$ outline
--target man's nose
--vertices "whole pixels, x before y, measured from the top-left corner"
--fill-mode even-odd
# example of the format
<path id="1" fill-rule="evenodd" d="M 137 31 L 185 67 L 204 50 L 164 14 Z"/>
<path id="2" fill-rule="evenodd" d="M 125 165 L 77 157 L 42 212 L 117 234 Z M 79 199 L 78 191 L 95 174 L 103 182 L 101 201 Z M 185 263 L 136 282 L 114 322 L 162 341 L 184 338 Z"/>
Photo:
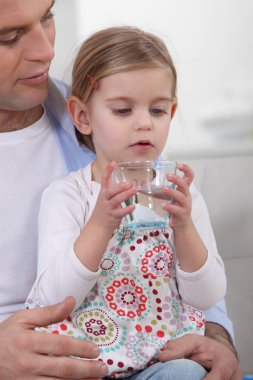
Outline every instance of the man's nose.
<path id="1" fill-rule="evenodd" d="M 40 25 L 35 27 L 30 31 L 29 40 L 29 46 L 27 46 L 27 53 L 26 58 L 31 61 L 51 62 L 54 56 L 54 40 L 55 36 L 54 31 L 48 32 Z"/>

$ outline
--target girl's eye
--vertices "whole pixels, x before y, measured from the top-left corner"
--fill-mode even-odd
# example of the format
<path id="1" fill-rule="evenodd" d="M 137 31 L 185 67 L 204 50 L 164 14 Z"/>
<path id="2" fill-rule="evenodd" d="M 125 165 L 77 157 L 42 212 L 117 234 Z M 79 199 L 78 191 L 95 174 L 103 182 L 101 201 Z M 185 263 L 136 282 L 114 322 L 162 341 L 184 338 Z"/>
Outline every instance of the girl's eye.
<path id="1" fill-rule="evenodd" d="M 152 108 L 151 110 L 150 108 L 150 113 L 156 116 L 162 116 L 163 114 L 167 114 L 167 112 L 165 110 L 157 108 Z"/>
<path id="2" fill-rule="evenodd" d="M 131 108 L 120 108 L 118 109 L 114 109 L 114 113 L 118 115 L 127 115 L 131 112 Z"/>

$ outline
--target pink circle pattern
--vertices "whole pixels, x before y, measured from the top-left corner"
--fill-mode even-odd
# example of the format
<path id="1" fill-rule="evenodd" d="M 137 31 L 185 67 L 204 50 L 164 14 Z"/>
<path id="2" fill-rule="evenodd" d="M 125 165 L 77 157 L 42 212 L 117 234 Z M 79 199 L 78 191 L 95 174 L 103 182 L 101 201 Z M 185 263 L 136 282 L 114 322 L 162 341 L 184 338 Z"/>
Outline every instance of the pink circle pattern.
<path id="1" fill-rule="evenodd" d="M 169 247 L 164 244 L 159 244 L 150 249 L 146 251 L 140 261 L 140 267 L 143 274 L 150 274 L 158 276 L 172 277 L 175 273 L 171 270 L 174 256 Z"/>
<path id="2" fill-rule="evenodd" d="M 126 317 L 132 319 L 138 318 L 142 316 L 142 314 L 146 312 L 148 307 L 148 299 L 142 286 L 138 285 L 137 280 L 132 278 L 123 277 L 122 279 L 115 280 L 109 283 L 105 290 L 105 299 L 108 303 L 109 308 L 116 313 L 119 317 Z"/>
<path id="3" fill-rule="evenodd" d="M 165 342 L 164 342 L 159 338 L 154 335 L 148 337 L 147 335 L 143 336 L 143 333 L 137 333 L 134 335 L 130 335 L 128 341 L 125 345 L 127 351 L 126 354 L 128 358 L 132 360 L 132 363 L 136 366 L 141 366 L 145 363 L 150 360 L 150 357 L 155 357 L 163 346 Z M 146 345 L 148 341 L 148 346 Z"/>

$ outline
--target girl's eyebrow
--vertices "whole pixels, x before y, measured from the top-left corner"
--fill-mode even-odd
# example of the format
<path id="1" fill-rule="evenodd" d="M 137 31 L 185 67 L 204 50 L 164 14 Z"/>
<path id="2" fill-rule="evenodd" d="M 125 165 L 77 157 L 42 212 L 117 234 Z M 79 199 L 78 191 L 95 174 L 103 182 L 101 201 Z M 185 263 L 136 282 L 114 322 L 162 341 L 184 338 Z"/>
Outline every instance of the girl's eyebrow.
<path id="1" fill-rule="evenodd" d="M 119 96 L 114 96 L 116 97 L 108 98 L 105 100 L 106 102 L 117 101 L 130 101 L 133 99 L 129 97 Z M 154 98 L 152 101 L 152 102 L 163 101 L 171 102 L 172 100 L 172 98 L 170 97 L 165 97 L 161 96 L 161 97 Z"/>
<path id="2" fill-rule="evenodd" d="M 25 29 L 28 26 L 24 25 L 15 25 L 17 26 L 4 27 L 1 29 L 0 30 L 0 37 L 11 32 Z M 45 12 L 42 17 L 43 17 L 51 10 L 55 3 L 55 0 L 52 0 L 51 4 Z"/>
<path id="3" fill-rule="evenodd" d="M 114 97 L 108 98 L 105 100 L 106 102 L 117 101 L 128 101 L 132 99 L 129 97 L 120 96 L 116 96 Z"/>

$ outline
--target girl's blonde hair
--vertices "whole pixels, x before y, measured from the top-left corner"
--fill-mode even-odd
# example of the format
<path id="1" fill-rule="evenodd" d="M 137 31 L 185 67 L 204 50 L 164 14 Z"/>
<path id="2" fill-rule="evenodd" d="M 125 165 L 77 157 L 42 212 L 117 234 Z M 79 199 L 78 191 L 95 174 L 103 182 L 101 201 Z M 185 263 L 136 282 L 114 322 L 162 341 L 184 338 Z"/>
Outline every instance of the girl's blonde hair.
<path id="1" fill-rule="evenodd" d="M 172 96 L 176 98 L 177 73 L 171 57 L 164 42 L 158 37 L 135 27 L 124 26 L 122 27 L 112 27 L 101 30 L 93 34 L 81 45 L 73 66 L 72 75 L 72 95 L 76 96 L 85 103 L 87 103 L 93 91 L 99 84 L 99 80 L 110 75 L 132 70 L 147 68 L 165 67 L 171 71 L 173 78 Z M 77 129 L 76 134 L 79 141 L 84 144 L 94 152 L 94 147 L 91 136 L 82 135 Z"/>

